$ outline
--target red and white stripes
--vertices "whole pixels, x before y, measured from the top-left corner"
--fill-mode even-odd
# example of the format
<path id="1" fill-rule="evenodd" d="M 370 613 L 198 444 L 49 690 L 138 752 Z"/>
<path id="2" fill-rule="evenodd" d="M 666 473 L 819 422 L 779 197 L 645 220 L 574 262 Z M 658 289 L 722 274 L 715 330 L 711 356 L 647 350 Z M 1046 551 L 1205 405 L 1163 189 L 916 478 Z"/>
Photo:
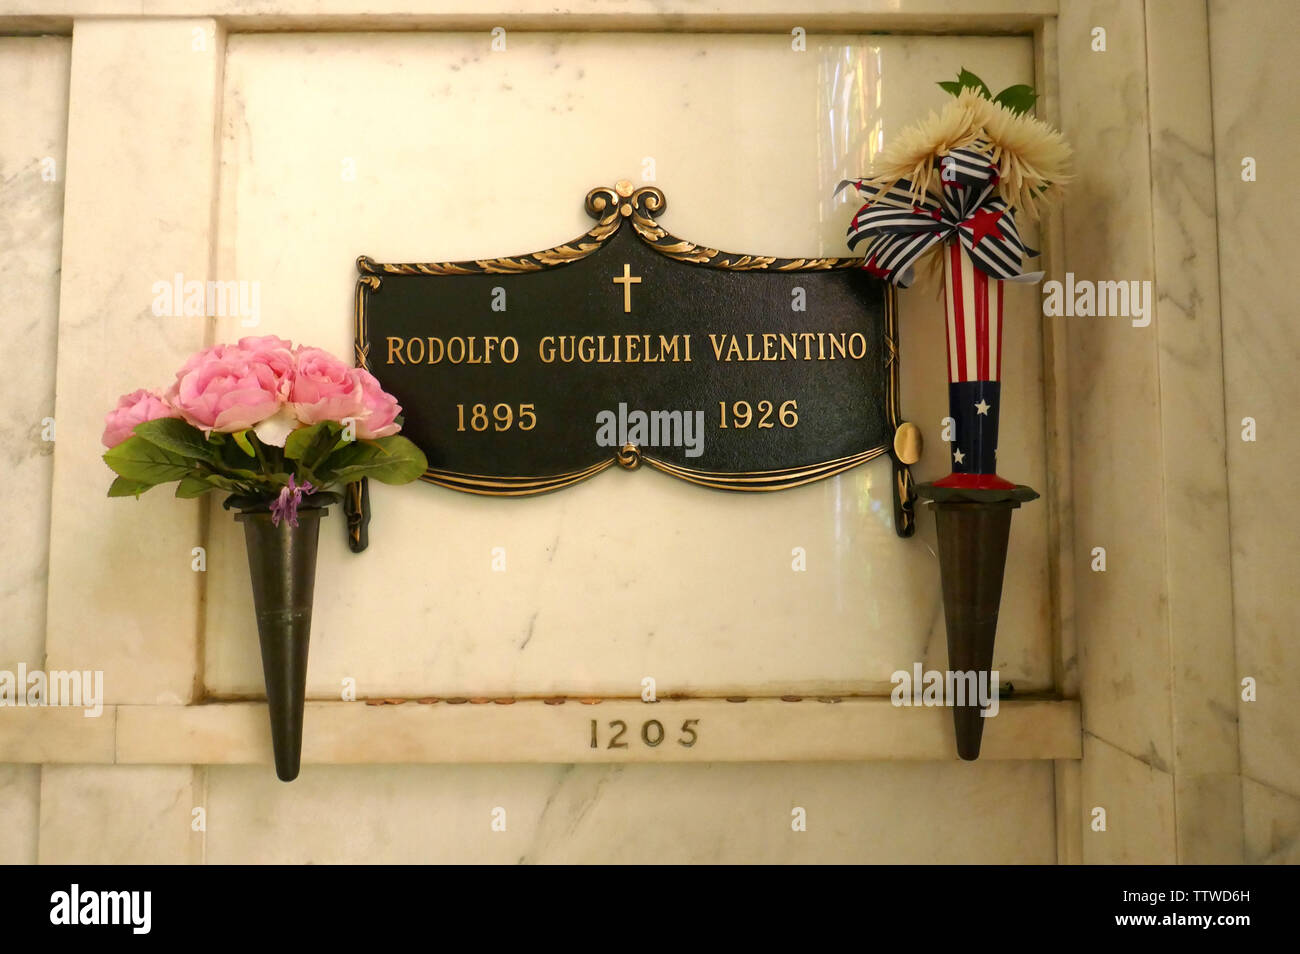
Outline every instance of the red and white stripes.
<path id="1" fill-rule="evenodd" d="M 951 242 L 943 249 L 946 301 L 949 382 L 986 381 L 999 381 L 1002 361 L 1003 281 L 991 277 L 973 265 L 970 255 L 959 242 Z"/>

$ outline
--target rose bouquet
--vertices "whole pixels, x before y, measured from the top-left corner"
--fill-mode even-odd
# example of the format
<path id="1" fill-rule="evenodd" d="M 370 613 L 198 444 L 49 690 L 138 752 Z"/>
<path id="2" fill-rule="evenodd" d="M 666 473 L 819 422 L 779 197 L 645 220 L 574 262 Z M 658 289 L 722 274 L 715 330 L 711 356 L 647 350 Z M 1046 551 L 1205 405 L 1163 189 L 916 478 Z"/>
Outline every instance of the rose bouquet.
<path id="1" fill-rule="evenodd" d="M 243 522 L 267 693 L 276 770 L 281 780 L 293 780 L 299 771 L 319 523 L 339 497 L 327 488 L 371 477 L 390 485 L 414 481 L 428 468 L 425 455 L 399 432 L 401 407 L 366 370 L 351 367 L 321 349 L 299 346 L 272 335 L 208 347 L 185 362 L 166 391 L 139 390 L 122 397 L 107 417 L 102 441 L 109 449 L 103 458 L 116 475 L 108 496 L 139 496 L 156 485 L 176 481 L 176 497 L 198 497 L 215 489 L 230 493 L 223 506 L 237 509 L 236 521 Z"/>
<path id="2" fill-rule="evenodd" d="M 176 481 L 176 497 L 197 497 L 215 489 L 231 493 L 224 506 L 250 512 L 267 511 L 277 526 L 282 518 L 296 525 L 298 508 L 306 498 L 317 507 L 339 499 L 326 488 L 369 477 L 391 485 L 415 481 L 428 466 L 424 454 L 400 435 L 400 407 L 368 371 L 350 367 L 322 349 L 300 346 L 274 336 L 242 338 L 236 345 L 217 344 L 186 360 L 167 391 L 138 390 L 122 397 L 107 417 L 102 442 L 110 449 L 103 458 L 118 476 L 109 487 L 109 496 L 138 496 L 156 485 Z"/>

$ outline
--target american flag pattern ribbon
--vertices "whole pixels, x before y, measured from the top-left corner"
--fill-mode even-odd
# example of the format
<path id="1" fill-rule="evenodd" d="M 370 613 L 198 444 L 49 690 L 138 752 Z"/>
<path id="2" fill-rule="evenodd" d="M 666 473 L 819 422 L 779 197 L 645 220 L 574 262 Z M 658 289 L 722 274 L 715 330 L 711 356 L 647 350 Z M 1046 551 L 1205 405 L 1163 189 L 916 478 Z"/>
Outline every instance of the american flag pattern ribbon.
<path id="1" fill-rule="evenodd" d="M 998 170 L 988 157 L 989 142 L 979 139 L 967 146 L 952 150 L 940 162 L 941 195 L 938 199 L 924 191 L 918 199 L 913 181 L 903 178 L 885 190 L 859 179 L 842 181 L 836 191 L 851 185 L 869 198 L 852 219 L 848 232 L 848 247 L 854 249 L 865 240 L 864 269 L 903 288 L 912 283 L 915 263 L 938 243 L 960 244 L 970 255 L 975 267 L 986 275 L 1000 280 L 1037 281 L 1042 274 L 1024 275 L 1023 258 L 1038 254 L 1021 242 L 1013 214 L 997 192 Z"/>
<path id="2" fill-rule="evenodd" d="M 972 256 L 957 242 L 944 247 L 945 307 L 947 318 L 948 369 L 950 382 L 999 381 L 1002 361 L 1003 284 L 975 266 Z"/>
<path id="3" fill-rule="evenodd" d="M 1003 281 L 992 278 L 978 268 L 964 246 L 955 242 L 944 247 L 945 302 L 949 382 L 949 413 L 955 428 L 950 446 L 951 475 L 935 482 L 937 486 L 972 489 L 1005 490 L 1015 486 L 996 475 L 1000 401 L 1000 376 L 1002 367 Z"/>
<path id="4" fill-rule="evenodd" d="M 850 248 L 866 241 L 864 269 L 903 288 L 912 283 L 915 263 L 938 244 L 943 257 L 949 387 L 949 411 L 953 428 L 950 452 L 951 474 L 933 483 L 937 487 L 1005 491 L 1016 486 L 996 474 L 1002 362 L 1003 281 L 1038 281 L 1043 273 L 1023 274 L 1023 258 L 1038 254 L 1022 243 L 1011 211 L 996 192 L 999 173 L 987 156 L 988 142 L 979 139 L 968 147 L 952 150 L 941 162 L 941 197 L 913 195 L 913 182 L 903 178 L 887 190 L 856 181 L 840 184 L 853 185 L 870 198 L 854 217 L 848 231 Z"/>

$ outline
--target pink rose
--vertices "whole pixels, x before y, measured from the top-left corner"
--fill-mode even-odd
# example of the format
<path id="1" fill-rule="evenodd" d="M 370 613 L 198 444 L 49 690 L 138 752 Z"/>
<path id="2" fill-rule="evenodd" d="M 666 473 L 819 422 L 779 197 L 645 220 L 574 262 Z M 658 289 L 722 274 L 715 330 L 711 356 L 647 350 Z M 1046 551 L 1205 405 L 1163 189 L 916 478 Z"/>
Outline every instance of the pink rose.
<path id="1" fill-rule="evenodd" d="M 351 373 L 353 369 L 329 353 L 319 348 L 300 347 L 297 353 L 297 367 L 289 397 L 300 420 L 308 425 L 326 421 L 340 421 L 346 418 L 357 418 L 364 412 L 362 383 Z"/>
<path id="2" fill-rule="evenodd" d="M 190 358 L 165 396 L 185 420 L 207 433 L 239 431 L 252 426 L 276 413 L 282 403 L 281 382 L 271 364 L 237 347 L 218 345 Z"/>
<path id="3" fill-rule="evenodd" d="M 274 371 L 286 397 L 291 384 L 295 363 L 292 342 L 272 335 L 258 337 L 244 337 L 236 344 L 219 343 L 204 349 L 190 356 L 175 375 L 178 380 L 202 364 L 210 360 L 238 355 L 265 363 Z"/>
<path id="4" fill-rule="evenodd" d="M 241 349 L 248 351 L 265 351 L 280 350 L 292 353 L 294 347 L 291 341 L 272 335 L 263 336 L 247 336 L 239 340 L 237 346 Z"/>
<path id="5" fill-rule="evenodd" d="M 135 425 L 157 419 L 179 417 L 177 410 L 166 403 L 158 392 L 143 389 L 119 397 L 116 408 L 106 415 L 102 443 L 109 448 L 113 448 L 133 435 Z"/>
<path id="6" fill-rule="evenodd" d="M 216 344 L 200 351 L 190 356 L 176 373 L 177 381 L 201 365 L 211 360 L 223 357 L 237 350 L 236 346 L 227 344 Z"/>
<path id="7" fill-rule="evenodd" d="M 296 368 L 296 359 L 291 342 L 273 335 L 256 337 L 246 337 L 239 339 L 237 349 L 251 360 L 265 363 L 275 375 L 278 383 L 278 391 L 281 398 L 287 401 L 291 390 Z"/>
<path id="8" fill-rule="evenodd" d="M 351 371 L 361 387 L 363 410 L 356 420 L 356 436 L 360 439 L 374 439 L 390 436 L 400 431 L 400 426 L 394 420 L 401 410 L 395 398 L 386 392 L 374 376 L 364 369 L 356 368 Z"/>

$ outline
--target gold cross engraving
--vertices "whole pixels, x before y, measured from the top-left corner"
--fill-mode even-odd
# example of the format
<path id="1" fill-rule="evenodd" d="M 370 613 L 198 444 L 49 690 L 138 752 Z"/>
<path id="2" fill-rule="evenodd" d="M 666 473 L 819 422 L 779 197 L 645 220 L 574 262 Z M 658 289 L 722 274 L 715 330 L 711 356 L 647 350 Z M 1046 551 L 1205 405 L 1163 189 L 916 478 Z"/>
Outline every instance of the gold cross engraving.
<path id="1" fill-rule="evenodd" d="M 622 277 L 613 277 L 611 282 L 622 284 L 624 292 L 624 313 L 631 313 L 631 285 L 642 281 L 642 277 L 634 277 L 630 275 L 630 264 L 625 263 L 624 268 L 624 272 Z"/>

